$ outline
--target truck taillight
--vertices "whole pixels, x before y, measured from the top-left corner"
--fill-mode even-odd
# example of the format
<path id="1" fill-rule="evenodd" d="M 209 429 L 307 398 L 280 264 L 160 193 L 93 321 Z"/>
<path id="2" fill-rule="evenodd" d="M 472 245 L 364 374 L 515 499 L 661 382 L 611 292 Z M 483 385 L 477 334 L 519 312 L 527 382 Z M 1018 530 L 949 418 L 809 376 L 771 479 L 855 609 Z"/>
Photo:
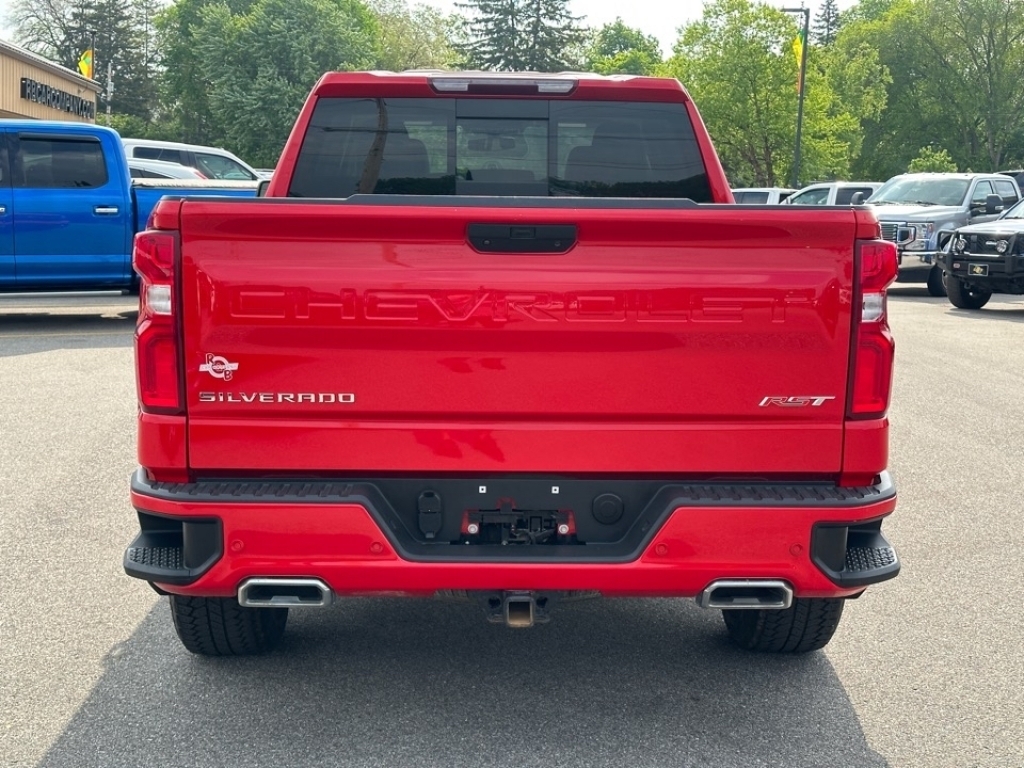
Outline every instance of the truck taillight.
<path id="1" fill-rule="evenodd" d="M 857 273 L 859 277 L 856 294 L 861 308 L 854 318 L 854 340 L 851 357 L 850 393 L 848 417 L 854 419 L 882 418 L 889 407 L 893 371 L 894 343 L 887 321 L 886 289 L 897 277 L 897 251 L 894 243 L 878 240 L 857 241 Z"/>
<path id="2" fill-rule="evenodd" d="M 143 411 L 167 414 L 182 413 L 181 389 L 180 336 L 173 303 L 177 255 L 177 237 L 175 233 L 155 230 L 147 230 L 136 234 L 133 252 L 133 267 L 140 277 L 140 306 L 135 339 L 137 384 L 140 403 Z"/>

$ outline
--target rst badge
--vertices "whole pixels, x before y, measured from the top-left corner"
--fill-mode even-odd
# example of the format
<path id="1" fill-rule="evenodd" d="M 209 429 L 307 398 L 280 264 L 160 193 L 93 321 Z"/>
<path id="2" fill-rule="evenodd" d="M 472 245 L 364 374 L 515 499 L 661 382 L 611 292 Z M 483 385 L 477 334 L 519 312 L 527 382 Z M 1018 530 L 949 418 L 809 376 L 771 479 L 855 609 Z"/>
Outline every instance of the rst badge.
<path id="1" fill-rule="evenodd" d="M 760 407 L 767 407 L 776 406 L 788 408 L 801 407 L 819 407 L 830 401 L 835 400 L 836 396 L 767 396 L 762 399 L 759 404 Z"/>

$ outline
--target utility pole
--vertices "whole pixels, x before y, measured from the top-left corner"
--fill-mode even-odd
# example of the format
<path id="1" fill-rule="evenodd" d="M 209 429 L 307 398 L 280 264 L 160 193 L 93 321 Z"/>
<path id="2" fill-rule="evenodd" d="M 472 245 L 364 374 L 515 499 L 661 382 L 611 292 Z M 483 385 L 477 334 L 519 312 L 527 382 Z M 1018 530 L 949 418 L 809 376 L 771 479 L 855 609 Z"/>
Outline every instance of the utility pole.
<path id="1" fill-rule="evenodd" d="M 786 13 L 799 13 L 803 15 L 801 58 L 799 63 L 798 86 L 798 104 L 793 172 L 791 187 L 799 188 L 799 175 L 801 160 L 801 145 L 803 114 L 805 91 L 805 82 L 807 51 L 809 43 L 809 31 L 810 9 L 805 7 L 798 8 L 785 8 L 779 9 Z"/>
<path id="2" fill-rule="evenodd" d="M 108 62 L 107 82 L 106 93 L 106 123 L 108 127 L 111 125 L 111 100 L 114 90 L 114 86 L 112 74 L 112 62 Z"/>

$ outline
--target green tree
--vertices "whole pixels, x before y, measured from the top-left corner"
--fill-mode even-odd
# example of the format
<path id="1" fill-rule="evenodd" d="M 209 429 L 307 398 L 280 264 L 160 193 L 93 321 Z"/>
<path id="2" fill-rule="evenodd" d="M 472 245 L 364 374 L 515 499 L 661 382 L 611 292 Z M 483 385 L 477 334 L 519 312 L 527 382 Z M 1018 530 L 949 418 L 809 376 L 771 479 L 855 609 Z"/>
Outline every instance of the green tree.
<path id="1" fill-rule="evenodd" d="M 586 69 L 602 74 L 623 74 L 652 75 L 663 61 L 657 37 L 646 35 L 640 30 L 625 25 L 620 17 L 614 22 L 603 26 L 594 33 L 585 53 Z"/>
<path id="2" fill-rule="evenodd" d="M 829 46 L 834 43 L 841 24 L 841 18 L 837 0 L 824 0 L 811 26 L 812 41 L 819 45 Z"/>
<path id="3" fill-rule="evenodd" d="M 574 63 L 572 53 L 579 45 L 583 37 L 578 18 L 569 13 L 568 0 L 469 0 L 456 5 L 469 13 L 465 26 L 466 42 L 460 46 L 468 66 L 488 70 L 552 72 L 571 68 Z"/>
<path id="4" fill-rule="evenodd" d="M 969 3 L 952 0 L 870 0 L 851 9 L 838 39 L 855 39 L 875 48 L 892 76 L 886 113 L 866 126 L 866 144 L 876 147 L 872 156 L 864 155 L 860 165 L 878 179 L 905 169 L 923 140 L 946 147 L 959 167 L 998 168 L 1010 158 L 1024 157 L 1022 126 L 1024 122 L 1024 65 L 1024 4 L 1017 0 L 973 0 Z"/>
<path id="5" fill-rule="evenodd" d="M 686 26 L 664 71 L 679 78 L 695 98 L 732 182 L 770 186 L 790 183 L 793 167 L 798 93 L 796 88 L 798 68 L 791 46 L 798 29 L 791 18 L 777 10 L 745 0 L 716 0 L 706 5 L 702 19 Z M 847 177 L 850 159 L 859 147 L 859 118 L 845 105 L 836 85 L 840 80 L 850 93 L 860 93 L 857 106 L 880 110 L 879 94 L 869 97 L 855 89 L 858 80 L 852 73 L 844 80 L 829 70 L 840 66 L 845 74 L 850 63 L 843 56 L 827 54 L 812 46 L 808 50 L 801 152 L 801 179 Z"/>
<path id="6" fill-rule="evenodd" d="M 167 120 L 177 125 L 178 140 L 190 143 L 214 145 L 224 142 L 225 128 L 213 113 L 210 102 L 211 82 L 201 63 L 198 51 L 205 9 L 214 6 L 226 6 L 230 14 L 246 14 L 257 0 L 177 0 L 156 16 L 155 24 L 163 71 L 160 84 L 160 101 Z"/>
<path id="7" fill-rule="evenodd" d="M 379 59 L 377 21 L 367 7 L 357 0 L 257 0 L 245 14 L 234 14 L 226 3 L 208 6 L 201 13 L 201 23 L 194 33 L 200 75 L 209 85 L 208 105 L 223 134 L 224 144 L 257 166 L 273 167 L 310 89 L 326 71 L 368 69 Z"/>
<path id="8" fill-rule="evenodd" d="M 399 71 L 418 68 L 448 68 L 454 65 L 459 58 L 452 42 L 458 22 L 455 17 L 444 15 L 436 9 L 422 4 L 411 7 L 403 0 L 370 0 L 369 5 L 378 20 L 379 40 L 379 67 L 386 70 Z"/>
<path id="9" fill-rule="evenodd" d="M 958 167 L 953 159 L 945 149 L 936 149 L 932 147 L 923 147 L 915 158 L 908 164 L 907 171 L 911 173 L 928 172 L 958 172 Z"/>

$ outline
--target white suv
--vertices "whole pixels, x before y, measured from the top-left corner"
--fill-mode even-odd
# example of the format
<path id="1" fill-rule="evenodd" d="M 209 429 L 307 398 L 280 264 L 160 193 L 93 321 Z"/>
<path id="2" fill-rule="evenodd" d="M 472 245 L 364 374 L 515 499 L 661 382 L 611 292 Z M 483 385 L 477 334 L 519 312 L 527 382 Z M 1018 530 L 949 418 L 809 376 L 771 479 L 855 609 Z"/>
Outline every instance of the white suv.
<path id="1" fill-rule="evenodd" d="M 834 181 L 813 184 L 800 189 L 785 200 L 785 204 L 796 205 L 840 205 L 863 204 L 876 190 L 882 186 L 882 182 L 844 182 Z M 853 198 L 859 192 L 861 196 L 858 202 L 854 203 Z"/>
<path id="2" fill-rule="evenodd" d="M 182 143 L 135 139 L 122 139 L 122 144 L 129 159 L 140 159 L 170 162 L 196 169 L 209 179 L 228 180 L 257 180 L 262 177 L 250 166 L 233 154 L 221 148 L 193 145 Z"/>

